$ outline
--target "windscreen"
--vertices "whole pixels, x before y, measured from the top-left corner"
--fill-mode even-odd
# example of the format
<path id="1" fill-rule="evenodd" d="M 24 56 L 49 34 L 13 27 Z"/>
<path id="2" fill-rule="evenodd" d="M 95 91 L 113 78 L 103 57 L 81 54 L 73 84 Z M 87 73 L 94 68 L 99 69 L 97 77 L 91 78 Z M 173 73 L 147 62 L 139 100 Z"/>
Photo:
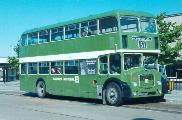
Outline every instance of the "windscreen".
<path id="1" fill-rule="evenodd" d="M 141 54 L 125 54 L 124 57 L 124 69 L 126 70 L 130 69 L 134 67 L 139 67 L 141 63 Z"/>
<path id="2" fill-rule="evenodd" d="M 158 56 L 155 54 L 144 54 L 144 59 L 143 64 L 145 69 L 157 69 L 157 60 Z"/>

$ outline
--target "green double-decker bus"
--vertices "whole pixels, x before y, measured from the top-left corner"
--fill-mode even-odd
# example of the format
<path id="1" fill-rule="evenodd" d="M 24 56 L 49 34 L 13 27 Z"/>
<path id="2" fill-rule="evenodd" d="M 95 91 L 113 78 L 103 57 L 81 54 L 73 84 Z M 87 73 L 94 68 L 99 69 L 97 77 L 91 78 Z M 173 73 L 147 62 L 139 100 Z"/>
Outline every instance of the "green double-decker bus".
<path id="1" fill-rule="evenodd" d="M 151 14 L 144 12 L 142 12 L 119 10 L 112 11 L 95 15 L 91 15 L 87 17 L 64 22 L 33 29 L 24 32 L 21 37 L 21 43 L 19 55 L 20 55 L 20 89 L 24 91 L 37 93 L 40 98 L 44 97 L 48 94 L 78 97 L 98 99 L 102 99 L 104 103 L 115 106 L 122 105 L 125 98 L 145 98 L 158 99 L 162 97 L 161 75 L 158 71 L 158 57 L 160 53 L 157 27 L 155 17 Z"/>

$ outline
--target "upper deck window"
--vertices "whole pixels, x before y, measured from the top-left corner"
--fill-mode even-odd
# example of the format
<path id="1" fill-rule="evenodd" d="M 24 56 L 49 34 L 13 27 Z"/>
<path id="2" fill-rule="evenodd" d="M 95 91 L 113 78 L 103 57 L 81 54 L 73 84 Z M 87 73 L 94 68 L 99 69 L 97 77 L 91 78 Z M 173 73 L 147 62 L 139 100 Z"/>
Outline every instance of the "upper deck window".
<path id="1" fill-rule="evenodd" d="M 26 46 L 27 44 L 27 35 L 25 34 L 23 34 L 21 38 L 21 46 Z"/>
<path id="2" fill-rule="evenodd" d="M 33 32 L 35 33 L 29 33 L 28 36 L 28 45 L 31 45 L 39 43 L 38 42 L 38 32 Z"/>
<path id="3" fill-rule="evenodd" d="M 114 17 L 106 17 L 108 18 L 103 18 L 99 20 L 99 25 L 100 33 L 106 33 L 113 32 L 117 31 L 117 19 Z"/>
<path id="4" fill-rule="evenodd" d="M 95 20 L 90 21 L 81 23 L 81 35 L 82 37 L 86 36 L 95 35 L 97 34 L 97 21 Z"/>
<path id="5" fill-rule="evenodd" d="M 58 27 L 60 28 L 55 28 L 51 29 L 51 41 L 56 41 L 65 39 L 64 38 L 64 32 L 63 27 Z"/>
<path id="6" fill-rule="evenodd" d="M 124 32 L 138 32 L 139 30 L 139 25 L 138 18 L 134 17 L 124 16 L 125 17 L 121 17 L 120 22 L 121 26 L 121 30 Z"/>
<path id="7" fill-rule="evenodd" d="M 39 43 L 43 43 L 51 41 L 50 40 L 50 31 L 48 30 L 43 30 L 39 32 Z"/>
<path id="8" fill-rule="evenodd" d="M 65 27 L 65 39 L 78 38 L 79 36 L 79 24 L 71 24 L 73 25 L 69 25 Z"/>
<path id="9" fill-rule="evenodd" d="M 157 29 L 156 31 L 156 23 L 154 19 L 155 18 L 143 18 L 145 17 L 141 18 L 141 31 L 151 33 L 156 33 Z"/>

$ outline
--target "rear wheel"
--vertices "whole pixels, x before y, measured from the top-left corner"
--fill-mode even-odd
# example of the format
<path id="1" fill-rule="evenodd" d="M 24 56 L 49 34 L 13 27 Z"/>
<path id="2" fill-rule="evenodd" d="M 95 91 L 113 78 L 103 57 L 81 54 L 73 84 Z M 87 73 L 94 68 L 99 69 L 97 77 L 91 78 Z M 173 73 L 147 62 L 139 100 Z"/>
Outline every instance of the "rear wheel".
<path id="1" fill-rule="evenodd" d="M 38 97 L 43 98 L 46 96 L 46 86 L 44 81 L 38 81 L 36 88 L 37 88 L 37 93 Z"/>
<path id="2" fill-rule="evenodd" d="M 112 82 L 108 84 L 106 88 L 106 92 L 105 96 L 106 98 L 106 102 L 108 105 L 115 106 L 119 106 L 123 104 L 123 94 L 121 89 L 119 85 L 113 82 Z"/>

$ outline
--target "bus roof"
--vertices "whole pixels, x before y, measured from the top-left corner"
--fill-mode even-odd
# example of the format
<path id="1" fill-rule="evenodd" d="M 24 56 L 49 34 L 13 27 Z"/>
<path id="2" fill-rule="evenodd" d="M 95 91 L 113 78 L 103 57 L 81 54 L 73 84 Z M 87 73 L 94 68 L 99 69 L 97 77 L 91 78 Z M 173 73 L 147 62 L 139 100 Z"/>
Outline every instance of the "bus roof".
<path id="1" fill-rule="evenodd" d="M 140 11 L 124 10 L 114 10 L 112 11 L 106 12 L 98 14 L 92 15 L 86 16 L 88 17 L 80 18 L 76 19 L 67 21 L 65 22 L 59 22 L 55 24 L 45 26 L 32 29 L 26 31 L 22 34 L 32 33 L 30 32 L 35 32 L 47 29 L 49 29 L 57 27 L 71 24 L 78 23 L 84 21 L 86 21 L 99 18 L 110 16 L 124 15 L 133 16 L 144 16 L 149 17 L 153 17 L 155 16 L 149 13 Z"/>

